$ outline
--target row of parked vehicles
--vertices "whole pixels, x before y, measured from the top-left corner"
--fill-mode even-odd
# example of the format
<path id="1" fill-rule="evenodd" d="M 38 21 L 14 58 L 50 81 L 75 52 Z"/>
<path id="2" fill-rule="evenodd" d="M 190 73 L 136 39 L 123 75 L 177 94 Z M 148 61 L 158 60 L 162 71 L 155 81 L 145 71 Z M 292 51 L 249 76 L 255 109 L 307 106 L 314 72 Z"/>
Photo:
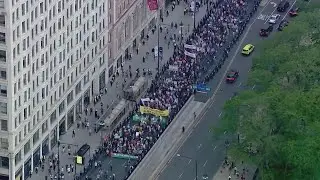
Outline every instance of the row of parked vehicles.
<path id="1" fill-rule="evenodd" d="M 272 14 L 268 20 L 268 25 L 264 26 L 266 27 L 261 28 L 259 34 L 263 37 L 268 37 L 271 32 L 273 31 L 274 27 L 278 22 L 280 20 L 281 16 L 280 14 Z M 283 1 L 278 5 L 277 10 L 279 12 L 284 12 L 288 9 L 290 5 L 288 1 Z M 290 22 L 285 19 L 281 20 L 277 28 L 278 31 L 282 31 L 289 23 Z M 299 9 L 298 7 L 292 7 L 288 13 L 290 17 L 294 17 L 298 15 Z"/>

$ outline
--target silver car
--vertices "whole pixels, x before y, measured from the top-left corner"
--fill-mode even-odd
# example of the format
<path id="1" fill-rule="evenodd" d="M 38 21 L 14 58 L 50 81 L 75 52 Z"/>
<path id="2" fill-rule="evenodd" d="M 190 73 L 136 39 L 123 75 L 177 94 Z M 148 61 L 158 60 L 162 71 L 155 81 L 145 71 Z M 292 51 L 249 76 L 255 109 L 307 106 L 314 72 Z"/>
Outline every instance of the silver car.
<path id="1" fill-rule="evenodd" d="M 280 14 L 274 14 L 270 16 L 269 21 L 270 24 L 276 24 L 277 22 L 280 18 Z"/>

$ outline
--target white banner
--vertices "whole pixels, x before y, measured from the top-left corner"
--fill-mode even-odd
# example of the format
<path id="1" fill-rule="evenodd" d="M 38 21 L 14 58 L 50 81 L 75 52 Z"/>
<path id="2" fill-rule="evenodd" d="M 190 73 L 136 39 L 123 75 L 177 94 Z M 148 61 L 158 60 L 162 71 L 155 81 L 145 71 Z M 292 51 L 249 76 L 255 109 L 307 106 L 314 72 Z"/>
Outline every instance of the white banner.
<path id="1" fill-rule="evenodd" d="M 174 71 L 178 71 L 179 70 L 178 66 L 174 65 L 169 65 L 169 70 Z"/>
<path id="2" fill-rule="evenodd" d="M 191 53 L 185 50 L 184 52 L 186 56 L 193 57 L 191 58 L 196 58 L 196 54 L 195 53 Z"/>
<path id="3" fill-rule="evenodd" d="M 198 48 L 194 45 L 185 44 L 184 47 L 184 48 L 189 49 L 193 49 L 194 50 Z"/>

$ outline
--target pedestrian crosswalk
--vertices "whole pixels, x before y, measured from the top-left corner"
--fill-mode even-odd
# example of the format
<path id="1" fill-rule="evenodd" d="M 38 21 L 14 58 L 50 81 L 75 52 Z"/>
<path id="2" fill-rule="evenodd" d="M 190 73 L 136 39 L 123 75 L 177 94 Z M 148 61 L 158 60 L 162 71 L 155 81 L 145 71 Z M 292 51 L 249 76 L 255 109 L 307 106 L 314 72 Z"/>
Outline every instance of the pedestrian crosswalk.
<path id="1" fill-rule="evenodd" d="M 268 0 L 263 0 L 260 2 L 260 6 L 266 6 L 266 4 L 270 1 Z"/>

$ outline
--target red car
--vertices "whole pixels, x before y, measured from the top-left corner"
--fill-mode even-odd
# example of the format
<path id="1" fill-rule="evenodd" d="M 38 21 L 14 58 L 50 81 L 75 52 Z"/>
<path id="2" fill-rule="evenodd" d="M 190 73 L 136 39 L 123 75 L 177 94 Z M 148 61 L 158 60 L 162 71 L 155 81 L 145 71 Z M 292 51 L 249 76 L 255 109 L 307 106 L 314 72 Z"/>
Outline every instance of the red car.
<path id="1" fill-rule="evenodd" d="M 227 83 L 234 83 L 239 76 L 239 72 L 235 70 L 230 70 L 227 75 L 226 80 Z"/>
<path id="2" fill-rule="evenodd" d="M 269 35 L 273 30 L 273 26 L 271 25 L 266 28 L 260 29 L 259 35 L 263 37 L 265 37 L 269 36 Z"/>
<path id="3" fill-rule="evenodd" d="M 294 17 L 298 15 L 299 8 L 295 7 L 291 9 L 290 9 L 289 13 L 290 17 Z"/>

